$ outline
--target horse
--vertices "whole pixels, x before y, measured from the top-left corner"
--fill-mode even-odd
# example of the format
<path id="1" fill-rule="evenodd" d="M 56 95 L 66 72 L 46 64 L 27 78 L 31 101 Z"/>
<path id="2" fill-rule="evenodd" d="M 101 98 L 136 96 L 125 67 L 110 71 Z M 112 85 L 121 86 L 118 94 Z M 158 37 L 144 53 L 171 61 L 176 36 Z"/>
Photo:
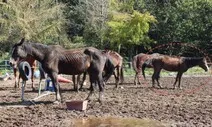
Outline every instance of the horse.
<path id="1" fill-rule="evenodd" d="M 90 96 L 93 94 L 94 88 L 96 85 L 97 82 L 99 89 L 99 102 L 101 102 L 103 95 L 104 88 L 105 84 L 103 77 L 103 70 L 104 72 L 104 78 L 108 80 L 113 73 L 115 68 L 113 64 L 111 58 L 104 54 L 103 55 L 101 51 L 95 48 L 91 47 L 85 49 L 84 53 L 89 56 L 91 60 L 90 64 L 90 68 L 88 68 L 87 72 L 88 72 L 90 80 L 91 85 L 90 88 L 90 92 L 87 98 L 87 100 L 90 100 Z"/>
<path id="2" fill-rule="evenodd" d="M 161 54 L 156 53 L 150 54 L 138 53 L 140 54 L 135 55 L 132 60 L 132 65 L 135 72 L 134 85 L 138 86 L 137 85 L 137 81 L 140 85 L 141 84 L 139 79 L 139 75 L 141 72 L 141 68 L 143 64 L 146 60 L 151 59 L 151 58 L 159 56 Z M 151 67 L 153 66 L 149 65 L 146 67 L 153 68 Z"/>
<path id="3" fill-rule="evenodd" d="M 178 88 L 181 89 L 180 82 L 181 82 L 181 78 L 184 72 L 185 72 L 189 69 L 195 66 L 198 66 L 202 68 L 203 70 L 208 71 L 209 69 L 206 58 L 202 57 L 173 57 L 166 55 L 160 55 L 160 56 L 152 58 L 153 59 L 146 60 L 142 66 L 143 74 L 145 78 L 145 74 L 144 71 L 146 66 L 150 65 L 154 68 L 154 72 L 152 76 L 152 87 L 154 87 L 155 81 L 156 79 L 157 83 L 157 84 L 161 89 L 162 87 L 159 82 L 159 78 L 161 70 L 162 69 L 169 71 L 176 72 L 178 72 L 174 83 L 173 85 L 173 89 L 175 89 L 176 84 L 178 81 Z"/>
<path id="4" fill-rule="evenodd" d="M 114 87 L 118 88 L 118 86 L 121 79 L 121 84 L 122 84 L 124 80 L 123 67 L 123 57 L 121 55 L 114 51 L 110 50 L 102 50 L 102 53 L 109 57 L 112 61 L 114 68 L 115 66 L 116 73 L 114 70 L 113 74 L 115 78 L 116 86 Z M 108 79 L 106 78 L 104 78 L 104 80 L 106 83 Z"/>
<path id="5" fill-rule="evenodd" d="M 26 61 L 27 61 L 31 67 L 31 70 L 32 74 L 31 79 L 32 85 L 31 86 L 33 91 L 34 89 L 34 75 L 33 77 L 37 64 L 35 59 L 31 57 L 27 57 L 23 59 L 21 59 L 18 63 L 14 62 L 11 62 L 11 59 L 10 62 L 10 66 L 14 68 L 13 69 L 15 80 L 15 87 L 14 85 L 15 89 L 18 87 L 19 87 L 20 80 L 21 76 L 19 75 L 18 74 L 18 70 L 17 66 L 21 63 L 19 62 Z"/>
<path id="6" fill-rule="evenodd" d="M 71 50 L 57 49 L 54 48 L 56 47 L 50 46 L 44 45 L 44 44 L 27 41 L 23 38 L 18 43 L 14 44 L 12 48 L 11 61 L 15 61 L 16 62 L 20 60 L 20 58 L 27 58 L 25 57 L 30 56 L 32 57 L 41 63 L 43 69 L 48 75 L 51 79 L 55 90 L 56 99 L 55 102 L 58 103 L 62 101 L 62 98 L 60 92 L 60 86 L 58 82 L 58 74 L 78 75 L 86 71 L 88 72 L 90 79 L 91 85 L 91 89 L 89 94 L 87 98 L 85 99 L 90 100 L 90 96 L 93 92 L 92 88 L 93 84 L 98 83 L 99 87 L 99 102 L 102 102 L 103 91 L 104 91 L 103 85 L 104 83 L 102 79 L 102 72 L 105 65 L 113 65 L 107 62 L 112 62 L 109 60 L 107 60 L 107 58 L 101 54 L 101 53 L 98 49 L 92 48 L 86 48 L 83 53 Z M 113 70 L 108 70 L 108 71 L 111 75 Z"/>
<path id="7" fill-rule="evenodd" d="M 101 50 L 103 55 L 104 55 L 109 59 L 111 60 L 115 70 L 114 70 L 113 74 L 115 78 L 116 84 L 115 88 L 118 88 L 118 86 L 121 79 L 121 84 L 122 84 L 124 80 L 123 67 L 123 60 L 122 56 L 117 53 L 117 52 L 110 50 Z M 87 72 L 83 73 L 83 78 L 81 83 L 80 84 L 80 89 L 82 89 L 84 83 L 86 78 L 86 73 Z M 107 82 L 110 77 L 111 76 L 107 76 L 103 74 L 103 78 L 105 83 Z M 78 80 L 80 80 L 80 75 L 78 75 L 77 80 L 79 82 Z M 109 66 L 105 66 L 104 71 L 108 69 L 106 68 Z M 75 78 L 73 75 L 73 82 L 75 82 Z"/>

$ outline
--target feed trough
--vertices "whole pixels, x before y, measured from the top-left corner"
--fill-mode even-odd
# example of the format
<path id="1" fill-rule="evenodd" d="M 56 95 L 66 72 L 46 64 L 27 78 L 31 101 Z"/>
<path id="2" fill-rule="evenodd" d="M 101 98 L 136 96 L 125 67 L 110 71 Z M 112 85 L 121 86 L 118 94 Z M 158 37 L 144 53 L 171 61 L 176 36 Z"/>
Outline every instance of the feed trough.
<path id="1" fill-rule="evenodd" d="M 86 100 L 68 100 L 67 102 L 66 100 L 66 105 L 68 110 L 82 110 L 80 111 L 86 110 L 88 101 Z"/>

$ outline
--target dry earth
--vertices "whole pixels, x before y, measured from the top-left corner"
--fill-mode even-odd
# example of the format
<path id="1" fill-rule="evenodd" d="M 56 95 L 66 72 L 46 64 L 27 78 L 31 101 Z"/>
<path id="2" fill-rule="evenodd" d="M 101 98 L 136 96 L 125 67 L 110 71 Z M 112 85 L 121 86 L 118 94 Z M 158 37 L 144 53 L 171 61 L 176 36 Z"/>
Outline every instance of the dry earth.
<path id="1" fill-rule="evenodd" d="M 212 126 L 212 77 L 202 76 L 198 77 L 182 77 L 182 90 L 178 89 L 172 90 L 173 77 L 162 77 L 160 80 L 164 89 L 151 88 L 150 77 L 147 81 L 143 81 L 142 85 L 135 86 L 132 84 L 133 80 L 133 77 L 129 78 L 125 78 L 125 82 L 118 90 L 114 90 L 114 83 L 109 83 L 106 87 L 103 105 L 97 102 L 96 102 L 98 95 L 97 89 L 95 92 L 96 93 L 93 97 L 93 101 L 89 102 L 86 111 L 67 110 L 65 103 L 59 104 L 54 104 L 55 95 L 49 95 L 39 99 L 33 104 L 29 105 L 21 103 L 21 88 L 15 91 L 13 87 L 14 80 L 0 81 L 0 126 L 47 126 L 74 126 L 73 122 L 77 119 L 94 117 L 99 118 L 103 117 L 136 118 L 142 119 L 145 118 L 158 121 L 163 124 L 159 126 L 171 126 L 176 127 L 189 126 L 195 126 L 199 127 L 204 126 Z M 61 86 L 63 98 L 65 100 L 84 100 L 89 92 L 87 89 L 78 93 L 72 91 L 73 85 L 63 83 Z M 30 82 L 29 80 L 26 87 L 25 98 L 30 99 L 34 98 L 38 95 L 37 91 L 31 91 Z M 110 82 L 114 82 L 113 77 Z M 85 88 L 89 88 L 88 84 Z M 27 107 L 20 107 L 25 106 Z"/>

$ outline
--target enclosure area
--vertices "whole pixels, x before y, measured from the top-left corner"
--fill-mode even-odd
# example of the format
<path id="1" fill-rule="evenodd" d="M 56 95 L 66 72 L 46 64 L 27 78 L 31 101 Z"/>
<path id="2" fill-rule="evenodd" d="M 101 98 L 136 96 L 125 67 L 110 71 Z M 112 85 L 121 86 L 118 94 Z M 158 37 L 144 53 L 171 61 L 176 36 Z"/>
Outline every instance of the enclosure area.
<path id="1" fill-rule="evenodd" d="M 137 86 L 133 85 L 133 77 L 126 77 L 124 84 L 120 85 L 120 89 L 114 89 L 115 86 L 113 77 L 112 76 L 106 87 L 103 105 L 97 102 L 98 94 L 97 89 L 92 101 L 88 103 L 88 106 L 86 111 L 67 110 L 64 102 L 58 105 L 53 103 L 55 96 L 54 94 L 49 95 L 39 99 L 33 104 L 29 105 L 25 104 L 25 108 L 21 102 L 21 89 L 14 90 L 14 80 L 0 81 L 0 106 L 1 110 L 0 115 L 0 120 L 1 126 L 68 126 L 82 126 L 74 123 L 82 119 L 97 118 L 108 118 L 112 117 L 119 118 L 137 118 L 147 120 L 152 124 L 148 126 L 212 126 L 212 83 L 211 76 L 199 76 L 183 76 L 182 81 L 182 85 L 183 89 L 171 89 L 174 81 L 174 76 L 169 76 L 161 77 L 160 81 L 164 89 L 151 88 L 151 83 L 150 76 L 148 76 L 146 81 L 142 79 L 142 84 Z M 88 94 L 89 82 L 85 87 L 84 85 L 85 90 L 78 92 L 80 93 L 74 92 L 72 84 L 61 83 L 61 89 L 64 100 L 84 100 Z M 27 82 L 25 97 L 29 99 L 37 96 L 37 91 L 31 91 L 30 81 Z M 101 124 L 99 121 L 95 124 L 94 120 L 92 124 L 87 124 L 83 126 L 100 126 Z M 111 120 L 101 126 L 111 126 Z M 135 127 L 136 123 L 132 124 L 127 124 Z M 152 120 L 157 123 L 158 124 L 153 124 Z M 71 78 L 68 75 L 67 78 Z M 36 86 L 38 81 L 36 80 Z"/>

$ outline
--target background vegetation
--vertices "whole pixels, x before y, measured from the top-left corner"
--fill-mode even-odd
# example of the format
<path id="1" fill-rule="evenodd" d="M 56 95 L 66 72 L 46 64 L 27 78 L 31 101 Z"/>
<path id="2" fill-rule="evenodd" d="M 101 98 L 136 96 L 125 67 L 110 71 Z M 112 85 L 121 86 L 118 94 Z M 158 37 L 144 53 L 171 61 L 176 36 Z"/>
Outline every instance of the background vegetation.
<path id="1" fill-rule="evenodd" d="M 93 46 L 101 49 L 108 48 L 117 51 L 129 61 L 131 60 L 132 56 L 141 52 L 146 52 L 151 48 L 162 44 L 166 44 L 170 42 L 181 42 L 191 44 L 209 54 L 212 54 L 212 0 L 2 0 L 0 3 L 0 53 L 2 57 L 6 54 L 5 53 L 10 51 L 11 45 L 18 41 L 22 37 L 42 43 L 47 44 L 59 44 L 69 48 L 73 48 L 87 46 Z M 184 46 L 167 46 L 160 49 L 156 49 L 152 52 L 158 52 L 166 54 L 190 56 L 202 56 L 203 54 L 198 50 Z"/>

